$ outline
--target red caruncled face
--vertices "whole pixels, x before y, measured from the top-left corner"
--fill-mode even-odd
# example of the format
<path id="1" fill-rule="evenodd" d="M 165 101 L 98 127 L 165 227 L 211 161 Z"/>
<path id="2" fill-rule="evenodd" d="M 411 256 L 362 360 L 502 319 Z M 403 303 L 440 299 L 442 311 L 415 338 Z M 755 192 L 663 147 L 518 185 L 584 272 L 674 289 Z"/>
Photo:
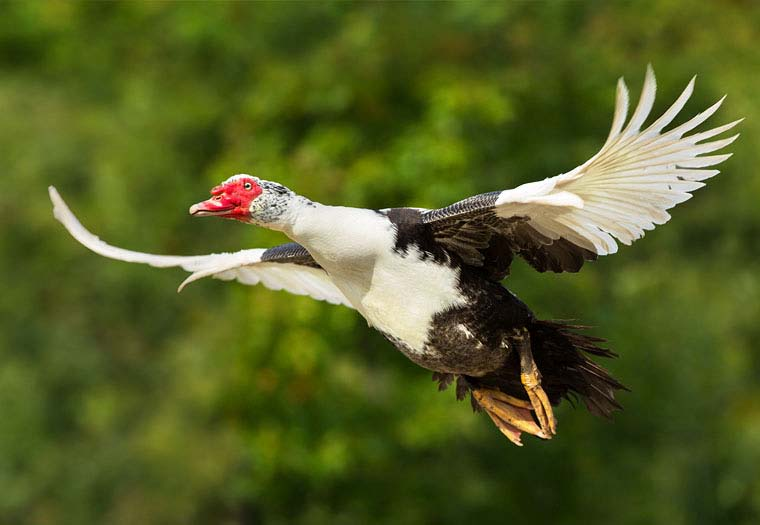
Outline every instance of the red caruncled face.
<path id="1" fill-rule="evenodd" d="M 211 191 L 212 198 L 189 207 L 189 213 L 194 216 L 217 216 L 239 220 L 246 220 L 249 216 L 249 208 L 252 201 L 262 193 L 262 189 L 253 177 L 245 176 L 237 176 L 215 187 Z"/>

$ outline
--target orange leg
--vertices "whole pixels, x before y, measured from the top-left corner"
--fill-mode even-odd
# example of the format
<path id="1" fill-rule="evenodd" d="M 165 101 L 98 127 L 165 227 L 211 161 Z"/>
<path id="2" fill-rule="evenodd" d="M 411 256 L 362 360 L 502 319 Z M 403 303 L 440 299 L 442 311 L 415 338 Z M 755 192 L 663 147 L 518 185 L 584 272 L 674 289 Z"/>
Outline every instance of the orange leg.
<path id="1" fill-rule="evenodd" d="M 541 386 L 541 374 L 537 367 L 532 354 L 530 340 L 530 335 L 527 329 L 523 329 L 519 334 L 510 338 L 520 358 L 521 381 L 528 395 L 533 410 L 540 424 L 542 430 L 545 434 L 552 435 L 556 435 L 556 422 L 551 404 L 544 390 Z"/>

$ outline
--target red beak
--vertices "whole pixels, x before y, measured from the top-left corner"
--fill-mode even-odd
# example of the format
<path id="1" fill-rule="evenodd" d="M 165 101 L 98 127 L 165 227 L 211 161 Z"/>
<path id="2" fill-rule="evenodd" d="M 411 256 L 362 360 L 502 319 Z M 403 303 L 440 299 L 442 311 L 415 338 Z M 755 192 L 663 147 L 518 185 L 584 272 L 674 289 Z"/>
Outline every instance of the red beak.
<path id="1" fill-rule="evenodd" d="M 189 213 L 194 216 L 223 216 L 237 207 L 240 203 L 238 199 L 232 198 L 225 194 L 224 190 L 220 185 L 211 190 L 213 197 L 207 200 L 195 204 L 190 207 Z"/>

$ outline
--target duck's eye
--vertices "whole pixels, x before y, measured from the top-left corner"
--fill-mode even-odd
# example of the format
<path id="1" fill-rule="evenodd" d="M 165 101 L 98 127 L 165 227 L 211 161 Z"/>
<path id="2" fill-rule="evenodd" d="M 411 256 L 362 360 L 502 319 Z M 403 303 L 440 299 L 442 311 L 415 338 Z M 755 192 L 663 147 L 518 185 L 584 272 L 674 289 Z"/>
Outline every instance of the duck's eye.
<path id="1" fill-rule="evenodd" d="M 250 191 L 252 188 L 252 184 L 249 182 L 245 182 L 244 185 L 244 189 L 248 191 Z"/>

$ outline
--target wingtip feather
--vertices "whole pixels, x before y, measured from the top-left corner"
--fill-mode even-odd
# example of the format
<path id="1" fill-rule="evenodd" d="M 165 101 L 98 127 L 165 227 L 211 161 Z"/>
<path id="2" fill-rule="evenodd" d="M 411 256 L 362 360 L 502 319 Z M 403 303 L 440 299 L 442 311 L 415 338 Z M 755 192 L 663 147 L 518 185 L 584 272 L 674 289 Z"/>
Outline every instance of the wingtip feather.
<path id="1" fill-rule="evenodd" d="M 193 273 L 181 282 L 177 289 L 178 294 L 182 292 L 187 285 L 193 282 L 199 278 L 195 277 L 196 273 Z"/>
<path id="2" fill-rule="evenodd" d="M 649 62 L 646 67 L 645 78 L 645 82 L 650 79 L 653 81 L 655 80 L 655 76 L 652 64 Z"/>
<path id="3" fill-rule="evenodd" d="M 62 214 L 69 210 L 56 188 L 52 184 L 48 188 L 49 197 L 53 205 L 53 215 L 59 222 L 63 222 Z"/>

